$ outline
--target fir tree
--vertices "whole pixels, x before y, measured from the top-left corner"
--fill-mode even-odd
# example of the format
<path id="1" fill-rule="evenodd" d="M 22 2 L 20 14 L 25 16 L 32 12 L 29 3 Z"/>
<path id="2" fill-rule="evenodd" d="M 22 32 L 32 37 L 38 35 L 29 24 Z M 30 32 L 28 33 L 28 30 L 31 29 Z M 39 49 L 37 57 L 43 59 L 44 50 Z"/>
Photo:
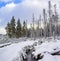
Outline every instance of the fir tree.
<path id="1" fill-rule="evenodd" d="M 22 31 L 24 38 L 26 35 L 26 22 L 24 20 L 23 25 Z"/>
<path id="2" fill-rule="evenodd" d="M 5 29 L 6 29 L 7 35 L 11 38 L 12 37 L 11 32 L 11 26 L 9 22 L 8 23 Z"/>
<path id="3" fill-rule="evenodd" d="M 10 22 L 11 26 L 11 33 L 12 37 L 15 37 L 16 35 L 15 23 L 15 20 L 14 15 L 11 20 L 11 24 Z"/>
<path id="4" fill-rule="evenodd" d="M 18 19 L 17 23 L 16 32 L 16 36 L 17 38 L 21 37 L 21 26 L 20 19 Z"/>

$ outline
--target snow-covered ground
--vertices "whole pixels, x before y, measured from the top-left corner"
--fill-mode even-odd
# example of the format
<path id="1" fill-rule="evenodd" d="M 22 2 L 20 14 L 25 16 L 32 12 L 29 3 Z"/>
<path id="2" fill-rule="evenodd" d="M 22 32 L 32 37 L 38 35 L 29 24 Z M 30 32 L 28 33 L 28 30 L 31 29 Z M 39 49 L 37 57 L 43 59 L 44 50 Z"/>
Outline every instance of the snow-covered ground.
<path id="1" fill-rule="evenodd" d="M 22 61 L 22 55 L 26 55 L 23 49 L 24 47 L 33 45 L 34 41 L 24 41 L 26 42 L 14 43 L 8 46 L 6 46 L 2 48 L 0 48 L 0 61 Z"/>
<path id="2" fill-rule="evenodd" d="M 33 56 L 35 59 L 38 59 L 38 61 L 60 61 L 60 40 L 58 40 L 56 39 L 54 40 L 52 37 L 51 41 L 48 40 L 48 41 L 46 41 L 40 45 L 37 44 L 37 46 L 34 46 L 34 51 L 32 53 Z M 47 40 L 47 39 L 46 39 Z M 39 57 L 38 57 L 39 56 Z"/>
<path id="3" fill-rule="evenodd" d="M 37 38 L 34 42 L 33 39 L 29 38 L 21 38 L 17 39 L 15 38 L 11 39 L 7 38 L 6 39 L 2 38 L 0 38 L 0 40 L 7 40 L 7 43 L 4 42 L 2 45 L 0 42 L 0 61 L 23 61 L 23 57 L 26 58 L 27 57 L 26 50 L 26 49 L 30 48 L 31 45 L 33 49 L 32 55 L 34 59 L 35 57 L 35 59 L 39 58 L 38 61 L 60 61 L 60 38 L 53 39 L 55 38 L 52 37 L 50 38 L 45 38 L 47 39 L 43 38 Z M 8 43 L 8 41 L 9 41 L 9 42 Z"/>
<path id="4" fill-rule="evenodd" d="M 37 61 L 60 61 L 60 56 L 55 55 L 57 56 L 53 56 L 47 53 L 45 53 L 43 59 Z"/>
<path id="5" fill-rule="evenodd" d="M 5 35 L 1 35 L 3 36 L 0 36 L 0 44 L 9 43 L 14 43 L 23 41 L 27 40 L 27 37 L 17 38 L 19 39 L 15 38 L 9 38 L 9 37 Z"/>

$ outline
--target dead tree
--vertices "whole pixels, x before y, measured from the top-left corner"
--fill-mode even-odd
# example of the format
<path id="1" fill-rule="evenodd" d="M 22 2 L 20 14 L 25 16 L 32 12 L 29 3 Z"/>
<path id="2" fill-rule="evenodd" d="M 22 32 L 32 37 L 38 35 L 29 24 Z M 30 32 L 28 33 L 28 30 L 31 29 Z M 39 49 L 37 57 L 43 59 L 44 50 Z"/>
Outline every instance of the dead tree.
<path id="1" fill-rule="evenodd" d="M 34 25 L 35 27 L 34 23 L 35 21 L 34 12 L 32 17 L 33 29 L 33 37 L 35 41 L 35 32 Z"/>
<path id="2" fill-rule="evenodd" d="M 42 18 L 41 20 L 41 16 L 40 14 L 39 20 L 39 24 L 40 28 L 39 26 L 40 30 L 40 37 L 42 37 L 42 29 L 41 24 Z"/>
<path id="3" fill-rule="evenodd" d="M 27 36 L 27 31 L 28 33 L 27 24 L 27 19 L 26 22 L 26 38 Z"/>
<path id="4" fill-rule="evenodd" d="M 54 17 L 55 15 L 54 19 L 55 29 L 55 34 L 53 35 L 57 36 L 57 34 L 58 28 L 57 30 L 58 22 L 58 16 L 56 8 L 56 3 L 54 6 L 54 15 L 55 13 Z"/>
<path id="5" fill-rule="evenodd" d="M 37 33 L 36 31 L 37 37 L 40 37 L 41 32 L 40 27 L 41 29 L 41 15 L 40 15 L 38 20 L 37 29 L 36 28 Z"/>
<path id="6" fill-rule="evenodd" d="M 50 29 L 49 36 L 52 36 L 52 22 L 51 24 L 52 20 L 52 14 L 51 5 L 51 1 L 48 2 L 49 6 L 49 29 L 50 27 L 49 31 Z"/>
<path id="7" fill-rule="evenodd" d="M 44 8 L 43 10 L 43 14 L 44 26 L 44 36 L 46 39 L 46 12 Z"/>

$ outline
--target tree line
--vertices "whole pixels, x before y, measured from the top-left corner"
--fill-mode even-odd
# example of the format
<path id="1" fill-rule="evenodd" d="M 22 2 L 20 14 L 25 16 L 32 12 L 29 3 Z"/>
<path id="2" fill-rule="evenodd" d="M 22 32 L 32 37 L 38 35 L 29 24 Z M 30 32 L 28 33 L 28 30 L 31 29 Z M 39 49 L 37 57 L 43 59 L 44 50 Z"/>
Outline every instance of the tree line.
<path id="1" fill-rule="evenodd" d="M 26 33 L 28 30 L 27 29 L 26 22 L 24 20 L 23 25 L 21 24 L 20 19 L 17 20 L 17 24 L 15 21 L 15 19 L 13 15 L 12 18 L 10 22 L 8 22 L 8 23 L 5 29 L 6 29 L 7 34 L 10 38 L 15 37 L 20 38 L 18 37 L 23 37 L 27 36 Z"/>
<path id="2" fill-rule="evenodd" d="M 47 10 L 45 8 L 43 9 L 43 14 L 39 16 L 39 19 L 37 19 L 37 21 L 38 23 L 37 24 L 38 25 L 36 29 L 34 29 L 34 22 L 35 22 L 35 18 L 33 14 L 33 23 L 32 24 L 33 24 L 33 33 L 32 33 L 34 37 L 51 37 L 51 36 L 54 36 L 55 37 L 55 36 L 60 36 L 60 24 L 59 24 L 60 22 L 59 23 L 60 19 L 59 19 L 59 16 L 57 11 L 57 5 L 55 4 L 52 6 L 51 1 L 48 1 L 48 13 Z M 43 22 L 43 24 L 44 25 L 43 28 L 42 28 L 41 24 L 42 25 L 41 22 Z M 52 7 L 55 7 L 52 9 Z M 33 33 L 34 33 L 34 34 Z"/>
<path id="3" fill-rule="evenodd" d="M 54 10 L 52 10 L 52 8 L 51 1 L 48 1 L 48 13 L 47 11 L 44 7 L 43 12 L 43 14 L 39 16 L 39 19 L 37 19 L 37 26 L 35 30 L 35 26 L 36 24 L 35 21 L 35 17 L 33 13 L 32 18 L 32 22 L 29 30 L 27 27 L 28 26 L 26 21 L 23 22 L 23 26 L 21 23 L 19 18 L 16 25 L 15 20 L 14 15 L 12 18 L 10 22 L 9 21 L 6 27 L 6 31 L 8 36 L 11 37 L 18 37 L 16 38 L 23 37 L 35 37 L 33 38 L 38 37 L 48 37 L 55 36 L 53 37 L 58 36 L 60 36 L 60 30 L 59 17 L 57 12 L 57 8 L 55 3 L 54 6 Z M 42 25 L 41 21 L 42 22 L 43 22 L 44 27 L 42 28 L 41 24 Z"/>

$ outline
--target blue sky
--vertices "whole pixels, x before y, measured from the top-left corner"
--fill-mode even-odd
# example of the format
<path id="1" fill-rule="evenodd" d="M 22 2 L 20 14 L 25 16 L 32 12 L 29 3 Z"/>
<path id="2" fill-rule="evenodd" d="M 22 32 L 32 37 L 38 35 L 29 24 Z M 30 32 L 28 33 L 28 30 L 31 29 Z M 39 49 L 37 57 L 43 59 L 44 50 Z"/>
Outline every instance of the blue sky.
<path id="1" fill-rule="evenodd" d="M 17 22 L 18 18 L 20 18 L 21 22 L 22 22 L 27 19 L 28 20 L 28 24 L 30 24 L 32 21 L 32 15 L 34 12 L 35 16 L 35 20 L 37 20 L 38 19 L 40 14 L 42 14 L 42 9 L 45 8 L 48 13 L 48 2 L 49 0 L 0 0 L 0 35 L 1 33 L 4 34 L 6 33 L 5 29 L 6 25 L 11 19 L 12 16 L 14 16 Z M 58 9 L 59 8 L 60 8 L 60 2 L 60 0 L 50 0 L 51 2 L 53 7 L 54 4 L 57 4 L 57 9 L 58 11 L 60 13 L 60 9 Z M 43 4 L 45 5 L 42 5 Z"/>
<path id="2" fill-rule="evenodd" d="M 13 0 L 9 1 L 6 1 L 8 2 L 2 1 L 0 1 L 0 8 L 5 6 L 5 5 L 10 3 L 13 2 L 16 4 L 21 3 L 23 1 L 21 0 Z"/>

